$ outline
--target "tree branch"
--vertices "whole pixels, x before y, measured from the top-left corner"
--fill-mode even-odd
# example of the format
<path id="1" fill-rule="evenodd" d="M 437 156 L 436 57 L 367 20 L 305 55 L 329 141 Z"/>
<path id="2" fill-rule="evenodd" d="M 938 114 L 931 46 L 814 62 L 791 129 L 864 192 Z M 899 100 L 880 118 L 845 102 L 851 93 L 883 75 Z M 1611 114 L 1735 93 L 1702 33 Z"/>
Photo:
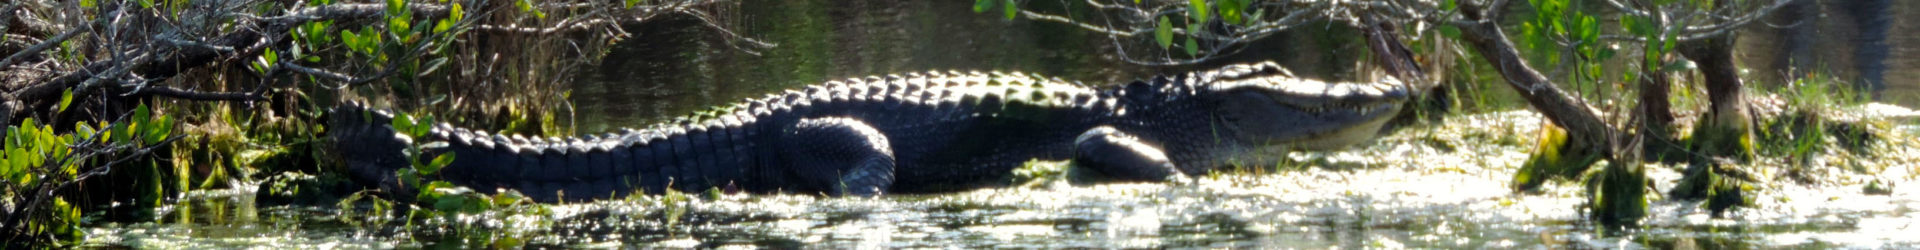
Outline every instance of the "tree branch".
<path id="1" fill-rule="evenodd" d="M 82 26 L 82 27 L 66 31 L 52 38 L 43 41 L 37 44 L 30 46 L 11 55 L 0 61 L 0 70 L 13 65 L 17 60 L 27 56 L 36 55 L 43 51 L 79 35 L 92 31 L 92 26 Z"/>
<path id="2" fill-rule="evenodd" d="M 1611 138 L 1620 134 L 1617 130 L 1599 118 L 1585 102 L 1567 94 L 1554 85 L 1551 80 L 1529 66 L 1494 20 L 1478 6 L 1468 2 L 1461 2 L 1458 6 L 1466 15 L 1467 25 L 1459 26 L 1463 39 L 1468 41 L 1503 77 L 1518 93 L 1552 122 L 1568 131 L 1569 137 L 1584 145 L 1610 155 L 1613 147 L 1607 145 L 1617 141 Z"/>

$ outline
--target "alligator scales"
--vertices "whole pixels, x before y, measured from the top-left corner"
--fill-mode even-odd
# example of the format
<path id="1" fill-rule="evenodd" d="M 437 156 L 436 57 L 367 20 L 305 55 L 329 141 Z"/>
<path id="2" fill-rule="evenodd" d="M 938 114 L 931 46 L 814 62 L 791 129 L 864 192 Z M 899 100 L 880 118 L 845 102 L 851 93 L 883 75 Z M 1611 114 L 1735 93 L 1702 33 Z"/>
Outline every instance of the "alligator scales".
<path id="1" fill-rule="evenodd" d="M 1298 78 L 1272 63 L 1235 65 L 1096 88 L 1066 81 L 1016 73 L 927 72 L 832 81 L 735 103 L 716 112 L 641 129 L 574 138 L 530 138 L 489 134 L 439 123 L 426 138 L 407 138 L 388 125 L 392 115 L 353 103 L 335 108 L 330 133 L 355 180 L 393 188 L 395 171 L 408 165 L 401 152 L 415 141 L 444 141 L 446 146 L 424 149 L 426 156 L 450 152 L 458 156 L 437 178 L 483 191 L 514 189 L 538 201 L 577 201 L 623 196 L 634 192 L 661 193 L 669 189 L 693 191 L 722 188 L 760 193 L 820 193 L 834 195 L 943 192 L 1005 183 L 1011 170 L 1032 159 L 1066 159 L 1116 179 L 1156 181 L 1180 175 L 1199 175 L 1237 160 L 1266 159 L 1288 150 L 1317 150 L 1341 147 L 1373 138 L 1407 99 L 1411 90 L 1391 79 L 1372 83 L 1332 83 Z"/>

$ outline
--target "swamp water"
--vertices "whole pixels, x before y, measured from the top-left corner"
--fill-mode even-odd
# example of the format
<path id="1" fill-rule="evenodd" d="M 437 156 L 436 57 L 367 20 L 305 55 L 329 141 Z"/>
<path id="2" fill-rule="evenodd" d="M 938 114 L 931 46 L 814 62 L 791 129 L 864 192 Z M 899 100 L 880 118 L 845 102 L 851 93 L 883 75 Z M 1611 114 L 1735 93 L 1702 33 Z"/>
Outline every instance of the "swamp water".
<path id="1" fill-rule="evenodd" d="M 89 225 L 87 245 L 150 248 L 384 248 L 453 244 L 455 231 L 485 229 L 483 238 L 541 246 L 588 247 L 727 247 L 731 246 L 857 248 L 943 247 L 1140 248 L 1171 247 L 1345 248 L 1674 247 L 1695 246 L 1716 248 L 1801 247 L 1920 248 L 1920 183 L 1914 182 L 1920 169 L 1920 127 L 1911 119 L 1895 120 L 1867 156 L 1836 150 L 1814 161 L 1815 175 L 1831 182 L 1803 184 L 1781 178 L 1763 179 L 1753 206 L 1713 219 L 1698 202 L 1674 202 L 1654 196 L 1645 228 L 1614 235 L 1599 234 L 1585 221 L 1583 188 L 1577 183 L 1556 182 L 1538 194 L 1513 194 L 1507 183 L 1536 141 L 1543 118 L 1528 110 L 1453 115 L 1441 123 L 1407 128 L 1368 144 L 1337 152 L 1293 153 L 1287 163 L 1199 177 L 1193 183 L 1070 185 L 1056 178 L 1042 178 L 1026 185 L 938 195 L 899 195 L 876 198 L 830 198 L 805 195 L 716 195 L 658 196 L 543 207 L 536 213 L 490 212 L 403 225 L 407 220 L 323 207 L 254 206 L 255 184 L 239 184 L 235 189 L 197 191 L 164 210 L 162 222 Z M 1108 40 L 1066 27 L 1002 20 L 997 15 L 972 13 L 967 1 L 780 1 L 739 6 L 739 33 L 780 45 L 749 55 L 691 20 L 668 19 L 627 28 L 639 35 L 616 46 L 597 67 L 582 74 L 570 94 L 574 112 L 566 119 L 577 132 L 588 133 L 655 122 L 709 106 L 832 78 L 935 69 L 1021 70 L 1098 84 L 1115 83 L 1151 74 L 1152 70 L 1120 63 L 1102 53 L 1114 45 Z M 1279 35 L 1223 61 L 1278 60 L 1304 76 L 1347 79 L 1364 47 L 1348 42 L 1359 34 L 1334 27 Z M 1656 191 L 1665 192 L 1679 179 L 1680 166 L 1648 165 Z M 1891 195 L 1867 195 L 1861 190 L 1873 179 L 1892 182 Z M 1763 158 L 1755 169 L 1771 177 L 1785 159 Z"/>
<path id="2" fill-rule="evenodd" d="M 918 247 L 1094 247 L 1098 248 L 1211 247 L 1474 248 L 1547 247 L 1813 247 L 1920 248 L 1920 184 L 1912 181 L 1920 165 L 1920 141 L 1909 135 L 1920 129 L 1909 125 L 1875 149 L 1891 152 L 1871 159 L 1831 157 L 1820 161 L 1833 165 L 1900 166 L 1879 168 L 1881 178 L 1895 181 L 1891 195 L 1867 195 L 1861 191 L 1868 177 L 1836 169 L 1826 175 L 1839 181 L 1814 185 L 1776 179 L 1761 183 L 1755 206 L 1712 219 L 1699 203 L 1653 200 L 1646 228 L 1617 235 L 1598 235 L 1583 219 L 1584 192 L 1578 184 L 1556 182 L 1540 194 L 1512 194 L 1506 182 L 1526 156 L 1542 118 L 1526 110 L 1459 116 L 1438 125 L 1412 128 L 1351 150 L 1325 153 L 1294 153 L 1289 163 L 1259 171 L 1202 176 L 1191 183 L 1070 185 L 1059 179 L 1041 179 L 1027 185 L 939 195 L 900 195 L 877 198 L 825 198 L 807 195 L 694 195 L 679 201 L 657 197 L 550 206 L 550 214 L 534 216 L 487 213 L 448 220 L 430 220 L 408 231 L 389 226 L 354 225 L 356 213 L 309 207 L 253 207 L 251 190 L 202 191 L 169 209 L 165 222 L 92 227 L 88 238 L 94 244 L 146 247 L 384 247 L 430 245 L 449 228 L 492 228 L 495 236 L 540 245 L 579 247 L 636 245 L 649 247 L 800 246 L 879 248 Z M 1680 178 L 1678 167 L 1653 165 L 1647 171 L 1658 189 L 1667 190 Z"/>

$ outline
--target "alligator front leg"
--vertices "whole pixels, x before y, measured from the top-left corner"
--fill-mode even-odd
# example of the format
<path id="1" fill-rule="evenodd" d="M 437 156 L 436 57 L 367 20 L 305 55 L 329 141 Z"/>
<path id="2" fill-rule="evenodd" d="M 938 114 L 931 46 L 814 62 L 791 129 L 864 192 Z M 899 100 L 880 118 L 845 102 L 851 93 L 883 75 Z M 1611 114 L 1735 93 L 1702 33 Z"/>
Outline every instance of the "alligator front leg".
<path id="1" fill-rule="evenodd" d="M 1072 161 L 1077 165 L 1084 166 L 1120 181 L 1162 181 L 1183 176 L 1174 166 L 1164 152 L 1156 147 L 1109 126 L 1101 126 L 1089 130 L 1076 138 L 1074 153 Z"/>
<path id="2" fill-rule="evenodd" d="M 782 156 L 791 168 L 787 170 L 801 184 L 813 187 L 830 195 L 847 195 L 870 196 L 879 194 L 889 188 L 894 181 L 895 159 L 889 142 L 885 135 L 862 121 L 846 118 L 833 117 L 801 120 L 782 136 Z"/>

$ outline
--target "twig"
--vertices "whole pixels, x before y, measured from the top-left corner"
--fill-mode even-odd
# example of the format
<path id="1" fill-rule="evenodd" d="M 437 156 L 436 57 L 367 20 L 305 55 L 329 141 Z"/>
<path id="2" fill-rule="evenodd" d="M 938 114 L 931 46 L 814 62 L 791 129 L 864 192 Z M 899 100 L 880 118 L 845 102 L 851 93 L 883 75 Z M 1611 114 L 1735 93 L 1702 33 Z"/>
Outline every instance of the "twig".
<path id="1" fill-rule="evenodd" d="M 149 86 L 128 95 L 143 95 L 167 97 L 179 99 L 198 101 L 257 101 L 267 99 L 261 93 L 251 92 L 209 92 L 203 91 L 185 90 L 164 86 Z"/>

